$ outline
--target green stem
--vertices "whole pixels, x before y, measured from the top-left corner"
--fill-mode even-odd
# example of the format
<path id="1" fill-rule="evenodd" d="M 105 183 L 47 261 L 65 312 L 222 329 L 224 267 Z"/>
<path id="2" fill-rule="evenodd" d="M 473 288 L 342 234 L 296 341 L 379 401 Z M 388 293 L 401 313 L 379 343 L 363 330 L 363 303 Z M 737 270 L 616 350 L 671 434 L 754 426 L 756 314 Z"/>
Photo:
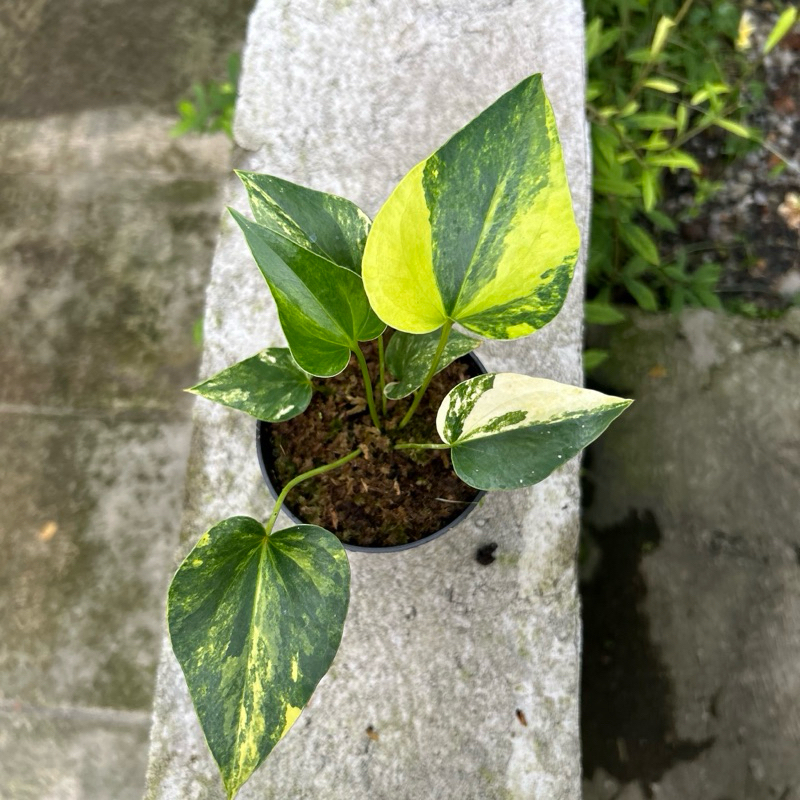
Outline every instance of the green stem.
<path id="1" fill-rule="evenodd" d="M 416 393 L 412 404 L 398 426 L 401 430 L 409 422 L 416 410 L 429 384 L 436 373 L 440 359 L 445 347 L 454 321 L 449 319 L 444 323 L 438 345 L 426 378 Z"/>
<path id="2" fill-rule="evenodd" d="M 289 491 L 301 482 L 344 465 L 363 453 L 360 449 L 356 449 L 347 455 L 331 463 L 308 471 L 297 476 L 288 482 L 280 493 L 277 499 L 273 510 L 265 525 L 266 534 L 269 536 L 282 506 Z"/>
<path id="3" fill-rule="evenodd" d="M 378 430 L 382 429 L 377 414 L 374 398 L 371 380 L 365 358 L 360 347 L 355 347 L 357 348 L 353 351 L 360 366 L 365 386 L 367 404 L 373 424 Z"/>
<path id="4" fill-rule="evenodd" d="M 387 399 L 385 393 L 385 360 L 383 340 L 383 333 L 378 338 L 379 372 L 379 390 L 381 398 L 381 406 L 382 414 L 385 418 L 387 414 Z"/>
<path id="5" fill-rule="evenodd" d="M 394 450 L 407 449 L 432 449 L 439 450 L 450 449 L 451 446 L 447 444 L 423 443 L 402 443 L 394 445 Z"/>

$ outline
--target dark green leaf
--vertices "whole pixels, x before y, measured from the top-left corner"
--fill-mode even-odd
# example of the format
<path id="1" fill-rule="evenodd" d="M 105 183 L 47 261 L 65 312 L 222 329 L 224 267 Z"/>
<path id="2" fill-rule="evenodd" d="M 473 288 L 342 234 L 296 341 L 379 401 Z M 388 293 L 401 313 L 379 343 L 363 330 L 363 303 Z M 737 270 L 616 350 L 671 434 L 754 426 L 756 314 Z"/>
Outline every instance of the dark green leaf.
<path id="1" fill-rule="evenodd" d="M 677 227 L 673 219 L 657 209 L 652 209 L 645 214 L 655 226 L 663 230 L 673 233 L 677 233 Z"/>
<path id="2" fill-rule="evenodd" d="M 593 181 L 593 187 L 596 192 L 626 197 L 639 197 L 640 193 L 639 189 L 634 183 L 620 179 L 605 178 L 595 177 Z"/>
<path id="3" fill-rule="evenodd" d="M 673 289 L 670 300 L 670 311 L 674 314 L 678 314 L 683 310 L 685 303 L 685 290 L 682 286 L 678 286 Z"/>
<path id="4" fill-rule="evenodd" d="M 685 282 L 688 278 L 683 269 L 676 265 L 668 265 L 662 268 L 662 272 L 671 279 L 678 282 Z"/>
<path id="5" fill-rule="evenodd" d="M 247 190 L 250 204 L 256 222 L 335 264 L 352 270 L 360 274 L 363 251 L 371 221 L 356 205 L 346 199 L 307 188 L 273 176 L 239 171 L 238 175 Z"/>
<path id="6" fill-rule="evenodd" d="M 583 361 L 584 371 L 588 373 L 594 370 L 607 360 L 610 354 L 608 350 L 602 349 L 586 349 L 583 354 Z"/>
<path id="7" fill-rule="evenodd" d="M 657 266 L 660 262 L 658 249 L 652 237 L 643 229 L 637 225 L 631 223 L 620 227 L 620 234 L 622 239 L 631 249 L 635 253 L 652 265 Z"/>
<path id="8" fill-rule="evenodd" d="M 656 297 L 652 290 L 645 284 L 634 278 L 624 277 L 623 281 L 626 288 L 634 298 L 639 306 L 644 310 L 654 312 L 658 310 L 658 302 Z"/>
<path id="9" fill-rule="evenodd" d="M 626 321 L 626 316 L 614 306 L 610 303 L 599 300 L 593 300 L 585 302 L 585 318 L 587 323 L 591 324 L 610 325 L 620 323 Z"/>
<path id="10" fill-rule="evenodd" d="M 385 327 L 370 308 L 360 276 L 351 270 L 337 265 L 276 232 L 251 222 L 231 208 L 231 213 L 242 229 L 255 259 L 271 290 L 276 303 L 281 324 L 294 358 L 303 369 L 313 375 L 327 377 L 337 374 L 347 366 L 351 351 L 358 347 L 358 342 L 376 338 Z"/>
<path id="11" fill-rule="evenodd" d="M 717 310 L 722 308 L 721 302 L 718 296 L 712 291 L 700 285 L 692 285 L 691 290 L 692 293 L 703 307 Z"/>

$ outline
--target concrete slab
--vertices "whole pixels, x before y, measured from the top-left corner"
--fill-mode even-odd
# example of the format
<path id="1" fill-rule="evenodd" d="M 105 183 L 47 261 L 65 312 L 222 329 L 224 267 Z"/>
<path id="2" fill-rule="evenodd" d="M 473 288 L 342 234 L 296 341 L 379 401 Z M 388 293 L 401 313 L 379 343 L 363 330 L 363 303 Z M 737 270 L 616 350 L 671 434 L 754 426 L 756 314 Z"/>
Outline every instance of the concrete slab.
<path id="1" fill-rule="evenodd" d="M 254 0 L 230 0 L 222 4 L 212 0 L 194 0 L 191 4 L 174 0 L 141 0 L 135 4 L 121 0 L 106 0 L 99 4 L 90 0 L 5 0 L 0 11 L 0 58 L 4 66 L 4 79 L 0 88 L 0 116 L 33 117 L 136 102 L 170 111 L 192 82 L 224 77 L 226 56 L 239 49 L 246 19 Z"/>
<path id="2" fill-rule="evenodd" d="M 794 310 L 778 321 L 754 321 L 696 310 L 680 318 L 637 316 L 633 324 L 593 343 L 609 345 L 612 357 L 597 371 L 597 379 L 610 390 L 629 392 L 636 400 L 629 413 L 592 447 L 588 470 L 592 500 L 585 517 L 602 557 L 585 594 L 587 604 L 603 596 L 601 587 L 622 570 L 636 607 L 620 614 L 608 604 L 595 611 L 610 620 L 600 635 L 606 642 L 601 658 L 585 663 L 584 690 L 592 693 L 585 742 L 589 771 L 600 768 L 628 787 L 633 783 L 662 800 L 761 800 L 800 797 L 800 712 L 798 708 L 800 648 L 800 504 L 797 488 L 800 471 L 800 311 Z M 586 619 L 587 658 L 601 649 L 590 647 L 593 623 Z M 618 676 L 627 682 L 624 689 L 615 688 Z"/>
<path id="3" fill-rule="evenodd" d="M 51 408 L 106 409 L 156 408 L 188 412 L 188 398 L 181 398 L 180 389 L 194 382 L 198 352 L 191 331 L 201 314 L 206 264 L 213 245 L 219 208 L 216 183 L 228 167 L 230 145 L 222 135 L 194 141 L 169 139 L 170 118 L 131 106 L 117 111 L 99 111 L 49 118 L 46 122 L 0 121 L 0 146 L 3 152 L 0 187 L 0 368 L 0 406 L 34 404 Z"/>
<path id="4" fill-rule="evenodd" d="M 579 626 L 574 564 L 578 519 L 577 464 L 573 463 L 534 489 L 494 496 L 458 530 L 425 547 L 396 556 L 354 555 L 351 609 L 339 655 L 298 724 L 239 795 L 243 798 L 409 799 L 574 798 L 580 794 L 578 723 Z M 241 165 L 349 196 L 372 214 L 401 175 L 500 94 L 529 73 L 542 70 L 560 125 L 579 222 L 585 237 L 589 199 L 586 130 L 583 114 L 583 15 L 580 3 L 503 2 L 408 4 L 354 0 L 348 3 L 260 2 L 251 19 L 236 130 L 239 143 L 252 151 Z M 217 519 L 236 513 L 263 516 L 270 504 L 254 459 L 252 423 L 232 412 L 198 403 L 183 529 L 185 548 Z M 208 374 L 281 339 L 276 314 L 238 231 L 230 220 L 224 221 L 208 294 L 203 374 Z M 159 672 L 147 797 L 156 800 L 224 797 L 222 786 L 204 742 L 178 667 L 167 645 Z M 581 270 L 562 316 L 532 339 L 481 351 L 489 369 L 509 369 L 574 382 L 581 381 Z M 496 562 L 485 568 L 474 559 L 478 546 L 497 543 Z M 232 181 L 228 198 L 240 209 L 247 203 Z"/>
<path id="5" fill-rule="evenodd" d="M 9 800 L 140 800 L 143 791 L 146 745 L 149 723 L 146 713 L 70 710 L 49 710 L 0 704 L 0 796 Z"/>
<path id="6" fill-rule="evenodd" d="M 0 548 L 5 555 L 0 561 L 0 699 L 31 704 L 150 709 L 165 595 L 179 518 L 188 442 L 188 421 L 126 421 L 59 415 L 1 414 L 0 419 L 0 460 L 5 474 L 0 486 Z"/>

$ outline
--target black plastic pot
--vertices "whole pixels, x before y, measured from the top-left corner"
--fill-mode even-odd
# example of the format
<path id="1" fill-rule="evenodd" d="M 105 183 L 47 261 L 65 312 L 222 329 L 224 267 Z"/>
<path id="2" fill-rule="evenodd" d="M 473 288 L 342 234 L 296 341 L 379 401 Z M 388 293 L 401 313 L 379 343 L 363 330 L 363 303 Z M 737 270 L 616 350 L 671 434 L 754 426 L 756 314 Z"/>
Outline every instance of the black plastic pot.
<path id="1" fill-rule="evenodd" d="M 356 552 L 385 553 L 403 551 L 429 542 L 438 538 L 464 520 L 479 504 L 486 492 L 479 490 L 475 497 L 464 509 L 460 514 L 445 526 L 431 534 L 415 541 L 399 545 L 379 547 L 355 545 L 342 542 L 345 549 Z M 258 461 L 263 478 L 272 496 L 276 501 L 279 493 L 276 489 L 274 472 L 268 445 L 266 433 L 272 423 L 259 420 L 256 425 L 256 446 Z M 470 353 L 457 360 L 469 365 L 473 376 L 487 373 L 485 367 L 477 357 Z M 305 520 L 299 519 L 284 503 L 283 510 L 295 524 L 307 524 Z"/>

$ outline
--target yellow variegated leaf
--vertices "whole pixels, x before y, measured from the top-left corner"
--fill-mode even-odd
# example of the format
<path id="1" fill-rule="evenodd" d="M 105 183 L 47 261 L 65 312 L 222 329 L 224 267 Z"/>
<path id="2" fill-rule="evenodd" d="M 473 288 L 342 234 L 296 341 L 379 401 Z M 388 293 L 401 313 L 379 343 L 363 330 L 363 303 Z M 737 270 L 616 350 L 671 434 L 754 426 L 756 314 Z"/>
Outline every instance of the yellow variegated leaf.
<path id="1" fill-rule="evenodd" d="M 312 385 L 309 375 L 297 365 L 287 348 L 268 348 L 226 369 L 188 390 L 213 401 L 245 412 L 259 419 L 274 422 L 286 421 L 301 413 L 307 408 L 312 396 Z"/>
<path id="2" fill-rule="evenodd" d="M 334 535 L 313 525 L 299 525 L 267 535 L 262 523 L 247 517 L 234 517 L 220 522 L 203 535 L 179 568 L 169 589 L 168 620 L 172 647 L 181 666 L 208 745 L 218 765 L 229 799 L 233 796 L 294 723 L 332 661 L 340 642 L 349 600 L 349 566 L 345 551 Z"/>
<path id="3" fill-rule="evenodd" d="M 490 338 L 509 339 L 524 336 L 540 328 L 557 314 L 566 295 L 580 244 L 554 118 L 539 75 L 533 75 L 508 92 L 404 177 L 377 215 L 367 239 L 362 270 L 367 295 L 378 316 L 396 329 L 412 333 L 429 333 L 452 319 L 471 331 Z"/>
<path id="4" fill-rule="evenodd" d="M 589 390 L 544 379 L 509 373 L 491 373 L 470 379 L 456 386 L 444 399 L 437 415 L 437 431 L 444 442 L 450 445 L 452 464 L 459 477 L 471 486 L 481 489 L 513 489 L 531 485 L 542 480 L 600 435 L 631 401 Z"/>

